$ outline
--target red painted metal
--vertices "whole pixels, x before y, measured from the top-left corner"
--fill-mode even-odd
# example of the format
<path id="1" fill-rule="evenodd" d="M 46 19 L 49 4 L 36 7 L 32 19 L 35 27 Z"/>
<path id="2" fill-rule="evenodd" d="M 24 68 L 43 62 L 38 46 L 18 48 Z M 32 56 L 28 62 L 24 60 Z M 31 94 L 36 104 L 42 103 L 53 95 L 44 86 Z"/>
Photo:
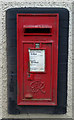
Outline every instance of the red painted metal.
<path id="1" fill-rule="evenodd" d="M 59 15 L 57 14 L 17 14 L 17 104 L 20 105 L 57 105 L 57 82 L 58 58 L 58 38 L 59 32 L 58 34 L 59 28 Z M 30 71 L 30 64 L 29 49 L 32 50 L 44 50 L 45 52 L 45 71 Z M 39 44 L 39 48 L 36 48 L 35 46 L 38 42 Z"/>

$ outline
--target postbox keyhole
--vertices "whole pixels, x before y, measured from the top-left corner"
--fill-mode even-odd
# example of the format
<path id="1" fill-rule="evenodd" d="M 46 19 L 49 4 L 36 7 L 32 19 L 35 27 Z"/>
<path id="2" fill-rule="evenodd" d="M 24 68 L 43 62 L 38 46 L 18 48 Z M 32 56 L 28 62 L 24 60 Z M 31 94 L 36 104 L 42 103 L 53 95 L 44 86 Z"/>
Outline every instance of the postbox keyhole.
<path id="1" fill-rule="evenodd" d="M 30 74 L 28 74 L 28 77 L 30 77 Z"/>

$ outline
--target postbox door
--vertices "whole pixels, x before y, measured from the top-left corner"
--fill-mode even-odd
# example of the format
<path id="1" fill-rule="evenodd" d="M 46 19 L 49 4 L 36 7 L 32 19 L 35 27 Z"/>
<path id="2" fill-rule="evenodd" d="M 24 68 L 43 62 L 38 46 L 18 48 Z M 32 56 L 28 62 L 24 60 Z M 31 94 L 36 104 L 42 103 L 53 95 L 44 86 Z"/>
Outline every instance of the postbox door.
<path id="1" fill-rule="evenodd" d="M 52 71 L 51 70 L 52 66 L 51 68 L 52 62 L 52 56 L 51 58 L 52 54 L 51 51 L 52 47 L 51 44 L 41 44 L 41 48 L 34 48 L 34 44 L 24 44 L 24 62 L 23 60 L 24 64 L 24 92 L 23 90 L 24 94 L 23 98 L 24 98 L 26 105 L 27 103 L 31 104 L 29 102 L 29 98 L 32 105 L 35 99 L 37 101 L 36 105 L 38 102 L 39 101 L 50 101 L 52 99 L 51 92 L 51 78 L 52 80 L 51 76 L 52 72 L 51 74 Z"/>
<path id="2" fill-rule="evenodd" d="M 22 82 L 21 80 L 20 100 L 22 101 L 22 105 L 24 101 L 24 105 L 50 105 L 52 101 L 54 101 L 56 102 L 56 94 L 55 97 L 53 98 L 54 95 L 53 90 L 54 85 L 53 82 L 52 78 L 53 80 L 53 74 L 54 70 L 53 67 L 55 67 L 51 64 L 54 62 L 53 57 L 53 46 L 54 46 L 53 42 L 49 42 L 43 43 L 44 42 L 37 43 L 33 43 L 33 41 L 31 42 L 23 42 L 22 47 L 22 52 L 20 57 L 22 57 L 21 62 L 22 63 L 24 63 L 20 66 L 21 72 L 21 76 Z M 37 49 L 36 46 L 38 43 L 39 45 L 39 46 Z M 55 104 L 54 102 L 52 103 Z M 54 92 L 56 93 L 56 91 Z"/>

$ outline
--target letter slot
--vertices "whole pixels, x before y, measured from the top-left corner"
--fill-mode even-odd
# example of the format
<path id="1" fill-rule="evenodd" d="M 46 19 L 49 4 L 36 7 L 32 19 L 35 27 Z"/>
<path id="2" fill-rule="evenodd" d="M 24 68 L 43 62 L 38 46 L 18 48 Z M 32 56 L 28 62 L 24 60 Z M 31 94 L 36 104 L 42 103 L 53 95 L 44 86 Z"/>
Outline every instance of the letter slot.
<path id="1" fill-rule="evenodd" d="M 44 25 L 31 25 L 27 26 L 29 25 L 25 25 L 23 26 L 24 34 L 25 35 L 52 35 L 52 26 Z"/>

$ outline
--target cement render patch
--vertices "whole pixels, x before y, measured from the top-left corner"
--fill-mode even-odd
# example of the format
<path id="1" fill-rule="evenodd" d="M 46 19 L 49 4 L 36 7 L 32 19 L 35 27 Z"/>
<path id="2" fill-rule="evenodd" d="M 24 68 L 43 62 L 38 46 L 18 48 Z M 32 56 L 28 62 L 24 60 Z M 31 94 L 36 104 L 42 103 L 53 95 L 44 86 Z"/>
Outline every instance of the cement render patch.
<path id="1" fill-rule="evenodd" d="M 0 93 L 2 93 L 2 97 L 0 100 L 1 101 L 2 98 L 2 109 L 1 107 L 0 107 L 2 111 L 2 118 L 29 118 L 29 119 L 34 118 L 71 118 L 72 116 L 72 4 L 69 0 L 69 2 L 66 1 L 66 2 L 63 1 L 62 3 L 61 0 L 58 2 L 54 1 L 56 2 L 52 1 L 50 2 L 46 0 L 45 0 L 41 2 L 42 1 L 38 2 L 35 2 L 31 0 L 31 3 L 30 1 L 22 2 L 24 1 L 18 2 L 11 2 L 5 1 L 7 2 L 1 2 L 1 6 L 0 4 L 2 14 L 0 26 L 1 24 L 2 28 L 0 32 L 1 36 L 2 36 L 0 41 L 1 41 L 2 48 L 1 49 L 2 53 L 1 51 L 2 59 L 2 64 L 0 61 L 0 63 L 2 66 L 1 70 L 2 72 L 2 76 L 0 80 L 0 85 L 2 81 L 2 90 L 1 88 Z M 6 17 L 6 10 L 10 8 L 14 8 L 16 7 L 20 8 L 18 7 L 60 7 L 67 8 L 69 10 L 70 14 L 69 29 L 69 48 L 68 52 L 69 50 L 68 63 L 68 100 L 67 105 L 68 103 L 67 109 L 67 113 L 63 115 L 54 115 L 40 114 L 34 115 L 36 114 L 27 114 L 13 115 L 9 115 L 7 109 L 7 103 L 8 105 L 7 100 L 7 54 L 6 47 L 7 49 L 6 38 L 6 27 L 5 29 L 6 23 L 5 25 L 6 21 L 5 23 Z"/>

